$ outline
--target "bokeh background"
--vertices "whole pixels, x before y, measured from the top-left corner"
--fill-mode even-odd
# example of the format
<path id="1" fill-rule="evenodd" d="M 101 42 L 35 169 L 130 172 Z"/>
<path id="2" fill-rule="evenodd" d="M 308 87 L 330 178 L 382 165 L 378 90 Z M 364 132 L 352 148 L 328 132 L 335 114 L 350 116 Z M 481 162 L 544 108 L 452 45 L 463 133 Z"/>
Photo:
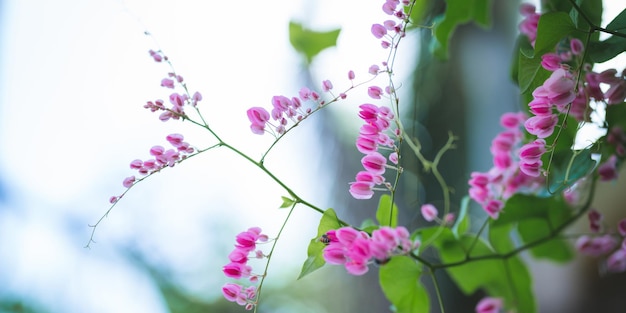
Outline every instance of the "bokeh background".
<path id="1" fill-rule="evenodd" d="M 284 191 L 255 168 L 227 150 L 210 151 L 154 176 L 133 188 L 96 229 L 94 244 L 87 248 L 93 225 L 108 209 L 108 197 L 122 193 L 122 178 L 133 174 L 128 165 L 134 158 L 146 159 L 152 145 L 166 145 L 165 136 L 177 132 L 198 148 L 211 145 L 210 136 L 188 124 L 172 121 L 164 123 L 142 107 L 147 100 L 166 99 L 169 92 L 158 85 L 170 69 L 151 60 L 147 50 L 163 49 L 192 91 L 200 91 L 205 99 L 199 104 L 210 125 L 229 142 L 257 158 L 271 142 L 271 137 L 251 134 L 245 112 L 251 106 L 269 106 L 272 95 L 295 95 L 302 85 L 319 88 L 321 81 L 329 78 L 338 90 L 349 87 L 347 70 L 355 70 L 358 80 L 368 78 L 367 68 L 387 57 L 369 31 L 371 24 L 385 20 L 381 1 L 329 0 L 211 2 L 207 1 L 118 0 L 0 1 L 0 312 L 240 312 L 244 309 L 221 298 L 220 288 L 228 280 L 221 273 L 236 234 L 252 226 L 260 226 L 269 236 L 275 235 L 288 211 L 279 209 Z M 449 62 L 443 63 L 428 57 L 428 30 L 409 33 L 400 50 L 395 69 L 405 116 L 415 134 L 425 143 L 425 153 L 432 154 L 444 143 L 449 129 L 462 138 L 458 149 L 445 158 L 442 168 L 459 202 L 471 171 L 488 169 L 491 137 L 499 130 L 498 115 L 519 108 L 518 92 L 509 80 L 508 69 L 519 19 L 516 1 L 494 1 L 492 29 L 485 30 L 469 24 L 456 32 Z M 344 102 L 334 104 L 293 131 L 267 158 L 266 165 L 304 198 L 323 208 L 333 207 L 343 219 L 356 223 L 374 213 L 375 203 L 351 200 L 346 188 L 360 167 L 354 142 L 359 124 L 357 106 L 368 100 L 365 90 L 354 90 Z M 296 280 L 310 239 L 315 235 L 319 214 L 299 206 L 287 226 L 269 270 L 259 312 L 387 312 L 389 307 L 377 284 L 376 268 L 364 277 L 349 277 L 342 268 L 327 267 L 301 280 Z M 624 275 L 599 276 L 596 260 L 580 258 L 566 265 L 531 261 L 541 312 L 624 312 Z M 434 183 L 418 168 L 408 164 L 400 200 L 403 224 L 413 228 L 424 224 L 417 211 L 421 203 L 441 201 Z M 317 30 L 341 29 L 337 47 L 323 51 L 308 68 L 288 43 L 288 24 L 291 19 Z M 602 185 L 596 206 L 615 220 L 623 217 L 623 181 Z M 449 312 L 470 312 L 481 295 L 462 296 L 450 282 L 444 284 Z M 606 21 L 624 9 L 613 1 L 606 1 Z M 444 1 L 432 1 L 432 16 L 443 10 Z M 616 65 L 620 71 L 626 64 L 621 58 Z"/>

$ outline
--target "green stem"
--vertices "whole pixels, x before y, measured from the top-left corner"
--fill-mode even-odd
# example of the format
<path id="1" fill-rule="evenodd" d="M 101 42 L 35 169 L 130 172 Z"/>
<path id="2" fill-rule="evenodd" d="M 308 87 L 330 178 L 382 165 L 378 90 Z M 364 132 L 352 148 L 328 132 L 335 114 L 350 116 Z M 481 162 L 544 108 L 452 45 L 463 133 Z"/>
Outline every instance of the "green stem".
<path id="1" fill-rule="evenodd" d="M 257 305 L 260 298 L 263 284 L 268 271 L 269 266 L 274 250 L 279 239 L 291 215 L 294 210 L 296 203 L 294 203 L 291 207 L 276 237 L 273 242 L 272 246 L 268 255 L 267 256 L 267 261 L 262 275 L 261 280 L 257 289 L 257 294 L 255 300 L 254 312 L 257 312 L 258 305 Z"/>

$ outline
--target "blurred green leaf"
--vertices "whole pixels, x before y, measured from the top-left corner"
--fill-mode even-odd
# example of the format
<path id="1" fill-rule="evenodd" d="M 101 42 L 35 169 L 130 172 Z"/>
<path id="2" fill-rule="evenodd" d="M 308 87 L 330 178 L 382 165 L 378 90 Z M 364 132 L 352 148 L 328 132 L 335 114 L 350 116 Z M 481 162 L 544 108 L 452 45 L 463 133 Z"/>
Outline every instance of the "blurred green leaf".
<path id="1" fill-rule="evenodd" d="M 568 150 L 555 157 L 553 160 L 553 165 L 550 171 L 549 181 L 550 183 L 549 192 L 555 194 L 573 185 L 576 181 L 590 173 L 592 169 L 596 166 L 596 162 L 591 157 L 591 151 L 587 149 L 583 150 L 569 150 Z"/>
<path id="2" fill-rule="evenodd" d="M 435 20 L 433 43 L 431 43 L 431 49 L 435 56 L 441 59 L 448 59 L 448 48 L 450 40 L 455 30 L 459 25 L 474 21 L 479 25 L 485 27 L 489 27 L 491 22 L 489 13 L 491 5 L 491 0 L 446 0 L 446 10 L 443 16 Z"/>
<path id="3" fill-rule="evenodd" d="M 487 258 L 480 260 L 479 258 L 493 255 L 494 251 L 483 239 L 467 235 L 458 240 L 450 233 L 439 237 L 435 244 L 444 263 L 461 263 L 458 265 L 445 268 L 451 277 L 465 294 L 472 294 L 482 287 L 491 296 L 504 298 L 507 307 L 516 307 L 517 311 L 531 313 L 536 312 L 536 306 L 534 296 L 532 292 L 532 284 L 529 272 L 525 265 L 517 256 L 505 258 Z"/>
<path id="4" fill-rule="evenodd" d="M 323 255 L 323 250 L 326 245 L 319 240 L 321 236 L 331 230 L 340 228 L 341 226 L 335 212 L 332 208 L 328 208 L 323 214 L 318 227 L 318 231 L 316 237 L 311 240 L 307 249 L 307 258 L 304 263 L 298 279 L 300 279 L 324 266 L 325 262 Z"/>
<path id="5" fill-rule="evenodd" d="M 420 281 L 422 270 L 421 265 L 414 260 L 407 256 L 395 256 L 387 263 L 380 268 L 379 275 L 380 284 L 384 294 L 396 309 L 396 312 L 403 313 L 424 313 L 429 312 L 430 306 L 428 293 Z"/>
<path id="6" fill-rule="evenodd" d="M 325 49 L 331 47 L 336 46 L 337 39 L 341 30 L 339 28 L 324 32 L 319 32 L 304 28 L 302 24 L 291 21 L 289 24 L 289 39 L 292 46 L 295 50 L 304 55 L 307 64 L 310 64 L 315 56 Z"/>
<path id="7" fill-rule="evenodd" d="M 567 37 L 571 33 L 576 30 L 576 28 L 569 15 L 563 12 L 552 12 L 550 13 L 542 14 L 538 22 L 537 37 L 535 42 L 534 57 L 539 58 L 547 52 L 553 51 L 557 43 Z"/>
<path id="8" fill-rule="evenodd" d="M 616 31 L 626 31 L 626 9 L 624 9 L 621 13 L 616 16 L 606 27 L 606 29 Z"/>
<path id="9" fill-rule="evenodd" d="M 467 215 L 470 200 L 469 196 L 465 196 L 461 201 L 461 206 L 455 223 L 452 228 L 452 231 L 455 237 L 458 238 L 462 235 L 466 233 L 470 226 L 470 221 L 468 213 Z"/>
<path id="10" fill-rule="evenodd" d="M 600 63 L 605 62 L 612 59 L 619 54 L 626 51 L 626 38 L 616 36 L 612 36 L 607 39 L 603 41 L 599 42 L 592 42 L 588 45 L 588 49 L 589 57 L 592 61 L 596 63 Z"/>
<path id="11" fill-rule="evenodd" d="M 498 227 L 507 227 L 507 230 L 513 227 L 517 227 L 517 231 L 520 235 L 523 244 L 531 243 L 545 238 L 549 238 L 556 229 L 562 226 L 569 221 L 572 215 L 569 207 L 562 198 L 556 196 L 544 198 L 531 195 L 517 194 L 508 199 L 499 218 L 491 222 L 490 232 L 495 232 L 501 236 L 505 233 Z M 558 262 L 563 262 L 569 260 L 573 257 L 569 244 L 565 241 L 561 239 L 549 239 L 540 244 L 534 246 L 529 250 L 534 257 L 547 259 Z M 498 251 L 502 253 L 507 253 L 514 249 L 513 245 L 509 245 L 510 251 L 504 251 L 506 244 L 502 242 L 497 242 Z M 501 240 L 494 236 L 490 236 L 490 240 Z"/>
<path id="12" fill-rule="evenodd" d="M 381 195 L 376 213 L 376 218 L 381 226 L 385 226 L 396 227 L 397 223 L 398 209 L 394 202 L 392 204 L 391 196 L 387 194 Z"/>

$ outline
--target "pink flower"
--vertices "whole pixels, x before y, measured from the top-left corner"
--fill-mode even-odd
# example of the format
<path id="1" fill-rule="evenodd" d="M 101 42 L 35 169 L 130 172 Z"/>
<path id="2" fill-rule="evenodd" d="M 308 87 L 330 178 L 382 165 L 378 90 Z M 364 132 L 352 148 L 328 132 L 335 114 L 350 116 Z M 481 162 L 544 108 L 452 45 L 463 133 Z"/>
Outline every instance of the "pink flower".
<path id="1" fill-rule="evenodd" d="M 599 232 L 602 225 L 601 222 L 603 217 L 601 213 L 594 209 L 592 209 L 587 213 L 588 217 L 591 231 L 595 233 Z"/>
<path id="2" fill-rule="evenodd" d="M 534 116 L 529 118 L 524 124 L 527 131 L 531 134 L 535 135 L 539 138 L 545 138 L 549 136 L 553 133 L 554 129 L 558 122 L 558 116 L 555 114 L 544 116 Z"/>
<path id="3" fill-rule="evenodd" d="M 377 75 L 379 73 L 380 69 L 378 65 L 371 65 L 369 68 L 368 72 L 373 75 Z"/>
<path id="4" fill-rule="evenodd" d="M 584 46 L 581 40 L 576 38 L 572 38 L 571 40 L 570 38 L 570 48 L 571 52 L 575 55 L 581 55 L 584 49 Z"/>
<path id="5" fill-rule="evenodd" d="M 368 88 L 368 94 L 371 98 L 376 99 L 381 99 L 382 90 L 383 89 L 377 86 L 371 86 L 369 87 Z"/>
<path id="6" fill-rule="evenodd" d="M 350 186 L 349 191 L 353 198 L 358 199 L 371 199 L 374 193 L 373 189 L 374 185 L 374 183 L 365 182 L 361 182 L 357 181 L 350 184 Z"/>
<path id="7" fill-rule="evenodd" d="M 561 64 L 561 60 L 560 56 L 555 53 L 547 53 L 542 56 L 542 59 L 541 64 L 543 68 L 549 71 L 554 71 L 560 68 Z"/>
<path id="8" fill-rule="evenodd" d="M 475 309 L 476 309 L 476 313 L 498 313 L 503 306 L 503 301 L 499 298 L 485 297 L 478 303 Z"/>
<path id="9" fill-rule="evenodd" d="M 252 268 L 246 264 L 231 262 L 223 267 L 223 273 L 228 277 L 239 279 L 243 277 L 247 277 L 250 276 L 250 275 Z"/>
<path id="10" fill-rule="evenodd" d="M 360 160 L 365 169 L 369 172 L 376 175 L 381 175 L 385 172 L 385 168 L 387 159 L 384 156 L 377 152 L 374 152 L 370 154 L 365 156 Z"/>
<path id="11" fill-rule="evenodd" d="M 226 283 L 222 288 L 222 293 L 225 298 L 229 301 L 231 302 L 235 302 L 238 298 L 241 293 L 242 287 L 242 286 L 237 284 L 231 283 Z"/>
<path id="12" fill-rule="evenodd" d="M 421 206 L 421 213 L 423 217 L 426 221 L 430 222 L 436 219 L 438 214 L 438 211 L 434 205 L 430 204 L 425 204 Z"/>
<path id="13" fill-rule="evenodd" d="M 374 36 L 378 39 L 380 39 L 387 34 L 387 30 L 383 25 L 377 24 L 373 24 L 371 28 L 371 31 Z"/>
<path id="14" fill-rule="evenodd" d="M 173 89 L 174 87 L 174 82 L 173 80 L 168 78 L 164 78 L 163 80 L 162 78 L 161 85 L 162 87 L 171 88 Z"/>
<path id="15" fill-rule="evenodd" d="M 349 70 L 348 74 L 348 78 L 349 80 L 353 80 L 355 79 L 355 75 L 354 71 L 350 70 Z"/>
<path id="16" fill-rule="evenodd" d="M 626 271 L 626 250 L 622 249 L 619 249 L 613 253 L 609 256 L 606 262 L 607 266 L 607 269 L 611 272 L 617 273 Z"/>
<path id="17" fill-rule="evenodd" d="M 365 154 L 369 154 L 375 152 L 377 149 L 377 141 L 371 138 L 369 138 L 365 136 L 359 136 L 356 141 L 356 144 L 358 151 Z"/>
<path id="18" fill-rule="evenodd" d="M 537 162 L 546 151 L 546 144 L 544 139 L 538 139 L 521 147 L 519 151 L 519 156 L 522 162 L 527 163 Z"/>
<path id="19" fill-rule="evenodd" d="M 334 88 L 333 87 L 332 82 L 329 80 L 324 80 L 322 83 L 322 90 L 325 92 L 327 92 Z"/>
<path id="20" fill-rule="evenodd" d="M 546 95 L 552 103 L 558 106 L 563 106 L 573 101 L 575 97 L 574 89 L 575 85 L 575 82 L 571 75 L 565 70 L 561 68 L 555 70 L 542 86 L 545 87 Z"/>
<path id="21" fill-rule="evenodd" d="M 152 57 L 155 62 L 162 62 L 163 58 L 163 57 L 160 52 L 156 52 L 152 50 L 149 50 L 149 53 L 151 57 Z"/>
<path id="22" fill-rule="evenodd" d="M 264 108 L 260 107 L 253 107 L 247 110 L 247 115 L 251 123 L 251 129 L 253 133 L 258 134 L 264 134 L 266 124 L 269 120 L 270 116 L 268 112 Z"/>
<path id="23" fill-rule="evenodd" d="M 126 188 L 130 188 L 135 182 L 135 176 L 129 176 L 123 180 L 123 186 Z"/>
<path id="24" fill-rule="evenodd" d="M 503 202 L 499 200 L 489 200 L 483 207 L 486 212 L 491 218 L 496 219 L 499 217 L 499 214 L 503 207 Z"/>
<path id="25" fill-rule="evenodd" d="M 600 180 L 603 181 L 608 181 L 615 180 L 618 178 L 617 165 L 617 159 L 616 155 L 611 155 L 605 162 L 598 167 L 598 173 L 600 176 Z"/>
<path id="26" fill-rule="evenodd" d="M 335 244 L 331 243 L 323 249 L 323 257 L 326 262 L 330 264 L 339 265 L 344 265 L 347 260 L 344 251 L 343 245 L 337 243 Z"/>
<path id="27" fill-rule="evenodd" d="M 619 81 L 618 83 L 612 84 L 606 92 L 605 95 L 606 100 L 609 105 L 621 103 L 626 99 L 626 81 Z"/>

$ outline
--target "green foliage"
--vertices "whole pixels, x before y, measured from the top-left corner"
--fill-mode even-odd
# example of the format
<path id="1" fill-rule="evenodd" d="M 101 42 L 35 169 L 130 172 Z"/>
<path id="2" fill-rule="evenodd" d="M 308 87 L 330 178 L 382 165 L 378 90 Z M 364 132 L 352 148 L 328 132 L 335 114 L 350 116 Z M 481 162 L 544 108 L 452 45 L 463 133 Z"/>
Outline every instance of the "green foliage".
<path id="1" fill-rule="evenodd" d="M 519 65 L 517 72 L 518 73 L 517 80 L 520 90 L 522 94 L 529 92 L 541 85 L 549 77 L 550 73 L 541 67 L 541 56 L 546 53 L 553 50 L 557 43 L 576 30 L 576 29 L 569 15 L 563 12 L 556 12 L 552 13 L 547 13 L 542 15 L 539 20 L 537 32 L 537 37 L 532 55 L 528 41 L 519 44 L 520 46 L 518 63 Z"/>
<path id="2" fill-rule="evenodd" d="M 422 266 L 414 260 L 406 256 L 394 256 L 388 263 L 381 267 L 379 274 L 379 280 L 382 290 L 385 295 L 395 308 L 396 312 L 403 313 L 422 313 L 429 312 L 430 304 L 428 294 L 426 290 L 420 281 L 420 277 L 422 272 Z"/>
<path id="3" fill-rule="evenodd" d="M 397 221 L 398 209 L 396 205 L 392 201 L 391 196 L 387 194 L 383 194 L 380 198 L 377 211 L 376 212 L 376 218 L 380 226 L 384 226 L 397 227 Z"/>
<path id="4" fill-rule="evenodd" d="M 281 208 L 288 208 L 294 205 L 295 201 L 294 200 L 287 197 L 282 196 L 281 198 L 283 202 L 282 203 L 280 207 Z"/>
<path id="5" fill-rule="evenodd" d="M 499 255 L 484 240 L 473 235 L 465 235 L 458 239 L 454 235 L 449 229 L 443 229 L 433 244 L 439 253 L 442 262 L 447 265 L 445 269 L 458 286 L 464 293 L 469 295 L 483 288 L 491 296 L 504 298 L 507 307 L 516 307 L 519 312 L 536 312 L 536 306 L 532 290 L 532 284 L 529 272 L 524 263 L 516 256 Z M 500 236 L 504 240 L 508 236 Z"/>
<path id="6" fill-rule="evenodd" d="M 455 223 L 452 228 L 452 231 L 456 239 L 460 237 L 460 236 L 465 234 L 469 229 L 470 225 L 470 221 L 468 213 L 469 206 L 470 200 L 469 196 L 465 196 L 462 200 L 460 209 Z"/>
<path id="7" fill-rule="evenodd" d="M 291 21 L 289 24 L 289 39 L 292 46 L 295 50 L 304 55 L 307 64 L 310 64 L 315 56 L 317 55 L 323 50 L 330 47 L 336 46 L 337 39 L 340 33 L 340 29 L 335 29 L 324 32 L 319 32 L 304 28 L 302 24 Z"/>
<path id="8" fill-rule="evenodd" d="M 509 253 L 517 249 L 500 241 L 503 234 L 507 233 L 511 228 L 516 229 L 523 244 L 533 244 L 530 250 L 534 257 L 548 259 L 553 261 L 562 262 L 570 260 L 573 256 L 571 249 L 567 242 L 559 238 L 554 238 L 572 218 L 571 210 L 562 197 L 555 196 L 546 198 L 530 195 L 517 194 L 507 200 L 499 219 L 492 221 L 490 228 L 490 240 L 497 240 L 491 244 L 497 248 L 500 253 Z M 505 226 L 504 230 L 498 229 Z M 499 235 L 494 237 L 494 233 Z"/>
<path id="9" fill-rule="evenodd" d="M 441 59 L 448 59 L 448 46 L 455 29 L 460 25 L 474 21 L 479 25 L 485 27 L 489 27 L 491 22 L 490 19 L 490 13 L 491 1 L 487 0 L 446 0 L 447 7 L 443 16 L 437 18 L 435 22 L 433 42 L 431 42 L 431 49 L 434 55 Z"/>
<path id="10" fill-rule="evenodd" d="M 307 249 L 307 258 L 304 263 L 300 274 L 298 280 L 324 266 L 325 262 L 322 251 L 326 245 L 319 240 L 321 236 L 331 230 L 340 228 L 341 226 L 335 212 L 332 208 L 328 208 L 323 214 L 319 224 L 316 237 L 311 240 Z"/>

